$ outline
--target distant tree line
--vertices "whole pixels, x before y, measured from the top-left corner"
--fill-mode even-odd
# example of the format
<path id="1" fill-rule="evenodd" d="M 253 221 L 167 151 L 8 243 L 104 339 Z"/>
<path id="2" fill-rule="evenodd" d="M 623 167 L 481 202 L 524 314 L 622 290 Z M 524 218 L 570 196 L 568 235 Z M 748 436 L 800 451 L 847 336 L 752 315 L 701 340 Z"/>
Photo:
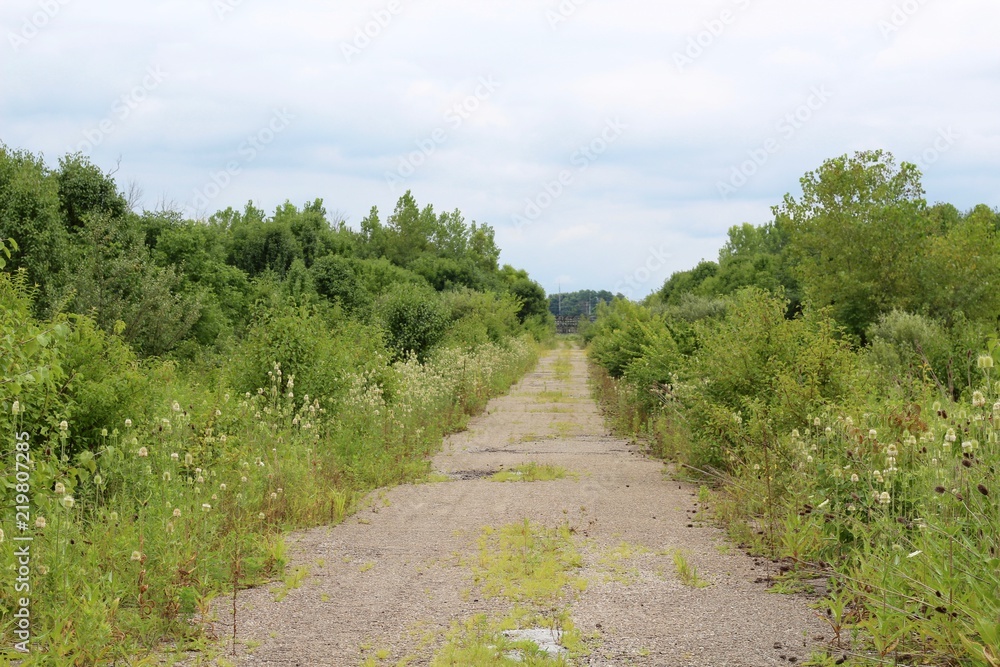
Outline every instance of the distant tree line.
<path id="1" fill-rule="evenodd" d="M 36 316 L 48 318 L 59 312 L 87 314 L 105 331 L 117 330 L 142 356 L 191 355 L 205 349 L 221 350 L 242 337 L 255 318 L 277 303 L 332 307 L 353 318 L 371 321 L 377 310 L 406 291 L 410 300 L 436 303 L 435 293 L 466 291 L 498 294 L 515 302 L 519 323 L 545 329 L 548 313 L 545 291 L 523 271 L 498 264 L 499 253 L 491 226 L 466 221 L 459 211 L 438 212 L 430 205 L 420 207 L 408 191 L 385 219 L 374 206 L 357 231 L 329 216 L 322 200 L 307 202 L 301 208 L 287 201 L 270 214 L 249 203 L 241 211 L 229 207 L 203 220 L 189 220 L 174 210 L 134 212 L 113 179 L 80 154 L 66 155 L 51 169 L 37 155 L 0 145 L 0 239 L 12 238 L 17 246 L 5 270 L 25 272 Z"/>
<path id="2" fill-rule="evenodd" d="M 581 315 L 596 315 L 598 303 L 610 303 L 616 296 L 607 290 L 596 291 L 592 290 L 581 290 L 578 291 L 560 294 L 549 295 L 548 299 L 549 305 L 549 312 L 556 315 L 579 317 Z"/>

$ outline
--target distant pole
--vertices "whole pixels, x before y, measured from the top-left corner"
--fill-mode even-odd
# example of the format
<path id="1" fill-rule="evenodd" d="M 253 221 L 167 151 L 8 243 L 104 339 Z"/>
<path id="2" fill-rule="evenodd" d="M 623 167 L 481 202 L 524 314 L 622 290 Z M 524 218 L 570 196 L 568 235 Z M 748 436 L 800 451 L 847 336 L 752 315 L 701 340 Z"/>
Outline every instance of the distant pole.
<path id="1" fill-rule="evenodd" d="M 561 317 L 561 283 L 558 283 L 558 289 L 559 293 L 558 300 L 558 313 Z"/>

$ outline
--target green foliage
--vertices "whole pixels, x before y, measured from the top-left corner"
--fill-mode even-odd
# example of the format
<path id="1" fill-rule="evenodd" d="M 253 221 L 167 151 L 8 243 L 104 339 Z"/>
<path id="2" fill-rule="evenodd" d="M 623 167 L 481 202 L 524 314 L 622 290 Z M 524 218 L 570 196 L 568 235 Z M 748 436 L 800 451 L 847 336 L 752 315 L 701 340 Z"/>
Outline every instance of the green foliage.
<path id="1" fill-rule="evenodd" d="M 372 297 L 362 283 L 355 270 L 355 263 L 344 257 L 330 254 L 320 258 L 312 265 L 313 282 L 318 293 L 333 303 L 340 305 L 344 312 L 349 314 L 362 313 L 371 305 Z"/>
<path id="2" fill-rule="evenodd" d="M 448 319 L 451 323 L 442 341 L 443 346 L 476 346 L 487 342 L 500 343 L 517 332 L 520 327 L 517 315 L 520 305 L 512 296 L 506 294 L 486 293 L 477 292 L 467 289 L 441 293 L 442 304 Z"/>
<path id="3" fill-rule="evenodd" d="M 70 263 L 69 257 L 70 237 L 61 217 L 58 184 L 40 158 L 23 151 L 12 151 L 0 143 L 0 238 L 13 239 L 19 251 L 9 258 L 8 270 L 26 269 L 28 281 L 43 286 L 35 306 L 38 311 L 46 310 L 51 304 L 55 286 L 52 282 Z"/>
<path id="4" fill-rule="evenodd" d="M 997 349 L 998 213 L 982 205 L 965 214 L 948 205 L 925 206 L 916 168 L 879 151 L 834 159 L 802 178 L 802 198 L 786 197 L 770 225 L 734 227 L 717 263 L 704 262 L 692 271 L 675 274 L 645 308 L 634 304 L 605 307 L 590 332 L 595 384 L 615 429 L 647 437 L 651 451 L 706 473 L 720 483 L 712 509 L 734 539 L 751 550 L 793 565 L 780 587 L 788 591 L 815 574 L 809 563 L 834 570 L 824 616 L 839 643 L 854 641 L 850 651 L 883 662 L 996 666 L 1000 640 L 996 630 L 1000 509 L 997 504 L 1000 383 L 994 375 Z M 637 342 L 653 317 L 662 317 L 678 348 L 673 379 L 658 405 L 649 403 L 629 373 L 657 358 Z"/>
<path id="5" fill-rule="evenodd" d="M 79 259 L 66 284 L 70 304 L 75 312 L 92 314 L 99 325 L 108 332 L 121 327 L 127 341 L 146 356 L 161 355 L 171 350 L 190 332 L 201 316 L 201 307 L 195 295 L 179 293 L 181 281 L 174 266 L 160 267 L 152 261 L 148 248 L 144 245 L 142 232 L 133 221 L 96 215 L 87 218 L 77 234 Z"/>
<path id="6" fill-rule="evenodd" d="M 919 292 L 918 270 L 924 241 L 930 230 L 919 172 L 914 165 L 906 163 L 897 168 L 892 156 L 880 150 L 827 160 L 817 171 L 807 173 L 801 180 L 803 194 L 799 200 L 787 194 L 782 204 L 774 209 L 775 219 L 789 232 L 795 272 L 801 281 L 805 299 L 817 307 L 831 306 L 834 318 L 853 333 L 861 335 L 882 313 L 894 309 L 912 307 L 914 298 Z"/>
<path id="7" fill-rule="evenodd" d="M 885 373 L 896 378 L 907 378 L 911 381 L 928 382 L 932 378 L 947 382 L 951 360 L 951 341 L 945 327 L 928 317 L 896 310 L 881 316 L 876 324 L 869 329 L 867 337 L 871 342 L 871 354 L 874 360 L 879 363 Z"/>
<path id="8" fill-rule="evenodd" d="M 574 292 L 553 295 L 549 295 L 549 310 L 552 315 L 573 316 L 587 316 L 596 314 L 598 303 L 609 303 L 617 296 L 608 291 L 581 290 Z"/>
<path id="9" fill-rule="evenodd" d="M 445 336 L 447 324 L 447 317 L 441 302 L 432 290 L 403 285 L 386 294 L 378 305 L 378 318 L 386 333 L 386 343 L 398 360 L 412 354 L 422 361 L 434 346 Z"/>
<path id="10" fill-rule="evenodd" d="M 59 169 L 55 176 L 58 186 L 60 206 L 67 226 L 72 230 L 81 228 L 87 218 L 93 215 L 114 218 L 121 218 L 127 213 L 127 206 L 114 181 L 110 176 L 103 173 L 82 154 L 78 153 L 62 157 L 59 162 Z"/>
<path id="11" fill-rule="evenodd" d="M 32 614 L 35 651 L 29 656 L 11 655 L 14 600 L 0 589 L 0 662 L 16 657 L 27 667 L 68 660 L 80 665 L 143 662 L 152 648 L 168 643 L 183 651 L 204 641 L 206 628 L 191 621 L 207 618 L 214 597 L 228 587 L 259 583 L 277 576 L 283 564 L 282 529 L 342 521 L 366 490 L 425 477 L 428 456 L 496 393 L 504 391 L 538 359 L 528 332 L 541 336 L 547 323 L 531 297 L 535 286 L 525 272 L 500 272 L 492 228 L 465 221 L 459 211 L 438 215 L 405 196 L 383 228 L 374 209 L 357 234 L 335 216 L 331 223 L 322 201 L 280 205 L 271 216 L 251 204 L 193 222 L 172 211 L 133 213 L 112 179 L 80 155 L 66 156 L 53 171 L 33 154 L 0 148 L 0 428 L 31 440 Z M 17 473 L 9 457 L 0 470 L 0 504 L 20 506 Z M 11 540 L 0 540 L 0 570 L 9 571 L 16 563 Z"/>

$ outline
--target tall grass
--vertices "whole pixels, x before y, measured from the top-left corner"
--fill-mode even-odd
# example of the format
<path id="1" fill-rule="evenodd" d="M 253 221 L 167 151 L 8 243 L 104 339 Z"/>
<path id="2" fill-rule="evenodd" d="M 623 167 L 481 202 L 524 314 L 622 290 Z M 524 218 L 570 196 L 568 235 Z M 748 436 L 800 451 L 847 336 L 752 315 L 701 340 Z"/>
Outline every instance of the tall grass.
<path id="1" fill-rule="evenodd" d="M 0 657 L 34 665 L 143 664 L 155 650 L 200 648 L 206 640 L 205 616 L 216 596 L 276 577 L 284 563 L 283 531 L 342 520 L 370 488 L 415 480 L 428 471 L 426 458 L 439 447 L 443 434 L 458 429 L 493 396 L 504 391 L 537 361 L 537 346 L 526 337 L 500 344 L 488 343 L 471 350 L 441 349 L 422 364 L 411 358 L 395 363 L 387 375 L 351 374 L 344 379 L 349 389 L 340 399 L 296 394 L 295 380 L 276 365 L 269 372 L 269 385 L 242 395 L 178 380 L 163 390 L 177 395 L 152 416 L 107 425 L 98 448 L 61 458 L 59 443 L 71 445 L 76 434 L 64 423 L 55 439 L 35 446 L 31 474 L 31 608 L 32 654 L 14 653 L 16 599 L 8 580 L 0 588 Z M 17 565 L 13 539 L 0 541 L 0 571 L 11 581 Z M 13 488 L 2 492 L 5 507 L 13 506 Z M 14 414 L 14 432 L 20 432 L 23 414 Z M 14 476 L 5 459 L 4 480 Z"/>

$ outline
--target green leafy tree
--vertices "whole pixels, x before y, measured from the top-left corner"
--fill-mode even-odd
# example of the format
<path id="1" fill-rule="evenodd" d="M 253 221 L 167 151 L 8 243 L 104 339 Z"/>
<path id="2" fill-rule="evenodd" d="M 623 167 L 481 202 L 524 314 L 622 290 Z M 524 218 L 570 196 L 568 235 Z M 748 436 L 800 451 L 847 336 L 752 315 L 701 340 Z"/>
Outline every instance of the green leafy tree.
<path id="1" fill-rule="evenodd" d="M 36 312 L 45 312 L 53 305 L 59 286 L 58 280 L 70 263 L 70 237 L 62 218 L 60 207 L 59 184 L 46 168 L 41 158 L 24 151 L 13 151 L 0 143 L 0 238 L 12 238 L 18 250 L 10 256 L 7 268 L 11 271 L 26 268 L 28 282 L 39 285 L 40 291 L 33 302 Z"/>
<path id="2" fill-rule="evenodd" d="M 58 184 L 60 205 L 66 225 L 71 229 L 82 229 L 86 217 L 90 215 L 101 215 L 113 218 L 123 217 L 128 211 L 127 204 L 110 175 L 105 174 L 80 153 L 64 156 L 59 161 L 59 168 L 55 175 Z"/>
<path id="3" fill-rule="evenodd" d="M 918 267 L 924 253 L 926 237 L 932 231 L 917 167 L 906 162 L 897 167 L 891 154 L 880 151 L 870 151 L 828 160 L 816 171 L 807 173 L 801 180 L 802 196 L 798 199 L 786 194 L 782 204 L 774 208 L 775 222 L 788 230 L 795 273 L 801 283 L 805 301 L 817 307 L 831 307 L 833 316 L 853 333 L 860 335 L 883 313 L 896 308 L 908 309 L 919 295 Z"/>

